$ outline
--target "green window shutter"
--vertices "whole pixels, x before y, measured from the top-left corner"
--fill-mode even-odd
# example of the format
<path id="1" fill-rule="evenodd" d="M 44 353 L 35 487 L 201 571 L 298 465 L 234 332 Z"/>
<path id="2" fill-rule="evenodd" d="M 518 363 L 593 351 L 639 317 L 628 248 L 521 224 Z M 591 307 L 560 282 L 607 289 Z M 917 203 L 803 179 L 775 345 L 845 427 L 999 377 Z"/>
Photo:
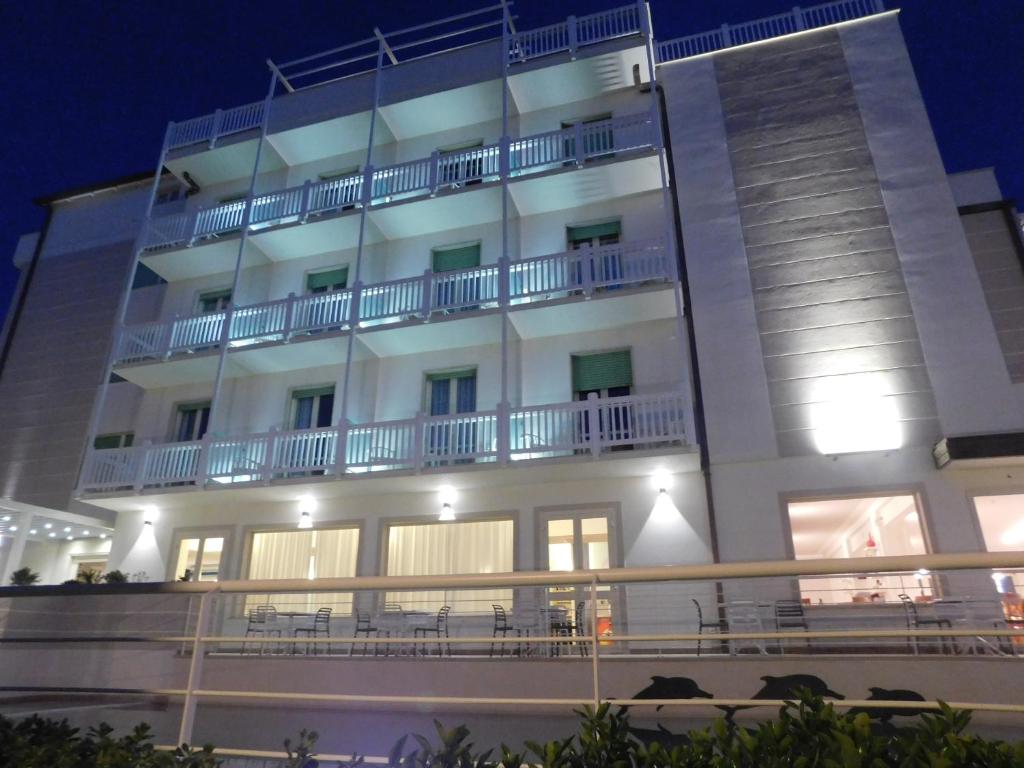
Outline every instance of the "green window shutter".
<path id="1" fill-rule="evenodd" d="M 129 432 L 124 435 L 124 439 L 122 443 L 123 447 L 132 447 L 134 440 L 134 432 Z"/>
<path id="2" fill-rule="evenodd" d="M 339 286 L 343 287 L 347 286 L 348 266 L 326 271 L 314 273 L 307 275 L 307 291 L 313 291 L 324 288 L 329 289 L 333 286 Z"/>
<path id="3" fill-rule="evenodd" d="M 428 373 L 426 377 L 428 381 L 441 380 L 445 380 L 476 377 L 477 370 L 474 367 L 466 369 L 434 373 Z"/>
<path id="4" fill-rule="evenodd" d="M 434 272 L 444 272 L 480 266 L 480 243 L 455 248 L 437 249 L 432 250 L 432 268 Z"/>
<path id="5" fill-rule="evenodd" d="M 108 435 L 100 435 L 96 436 L 93 447 L 98 450 L 113 449 L 121 447 L 121 434 L 110 434 Z"/>
<path id="6" fill-rule="evenodd" d="M 293 391 L 292 396 L 294 400 L 319 396 L 333 395 L 335 390 L 333 385 L 300 390 Z"/>
<path id="7" fill-rule="evenodd" d="M 574 392 L 595 390 L 632 385 L 632 367 L 630 349 L 613 352 L 572 356 L 572 383 Z"/>
<path id="8" fill-rule="evenodd" d="M 621 224 L 619 220 L 607 222 L 586 226 L 567 227 L 567 239 L 570 243 L 581 240 L 588 240 L 603 236 L 614 235 L 621 235 Z"/>

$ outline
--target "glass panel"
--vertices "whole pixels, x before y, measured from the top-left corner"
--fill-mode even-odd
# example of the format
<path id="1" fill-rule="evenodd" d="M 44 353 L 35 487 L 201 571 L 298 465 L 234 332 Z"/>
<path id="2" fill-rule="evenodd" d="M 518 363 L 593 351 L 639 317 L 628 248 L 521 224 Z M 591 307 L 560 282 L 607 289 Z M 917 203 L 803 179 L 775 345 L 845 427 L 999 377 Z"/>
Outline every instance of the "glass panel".
<path id="1" fill-rule="evenodd" d="M 204 539 L 203 544 L 202 560 L 200 564 L 198 581 L 209 582 L 216 582 L 219 578 L 219 571 L 224 542 L 224 538 L 220 537 L 213 537 Z"/>
<path id="2" fill-rule="evenodd" d="M 340 290 L 347 286 L 348 266 L 321 272 L 313 273 L 307 275 L 307 290 L 311 293 L 320 293 L 329 291 Z"/>
<path id="3" fill-rule="evenodd" d="M 581 529 L 584 545 L 585 569 L 601 569 L 610 567 L 610 562 L 607 517 L 594 517 L 581 520 Z"/>
<path id="4" fill-rule="evenodd" d="M 180 541 L 176 567 L 174 573 L 176 581 L 192 581 L 196 580 L 194 571 L 196 559 L 198 555 L 200 540 L 197 538 L 187 538 Z"/>
<path id="5" fill-rule="evenodd" d="M 1024 494 L 1006 494 L 1002 495 L 975 497 L 974 501 L 987 552 L 1015 551 L 1024 549 Z M 1016 571 L 994 576 L 998 591 L 1004 594 L 1015 593 L 1024 595 L 1024 572 Z"/>
<path id="6" fill-rule="evenodd" d="M 514 567 L 514 527 L 511 519 L 389 526 L 388 534 L 387 575 L 449 575 L 463 573 L 477 574 L 511 572 Z M 388 592 L 385 601 L 400 604 L 406 610 L 420 610 L 434 613 L 443 605 L 449 605 L 455 613 L 490 613 L 492 603 L 500 603 L 511 609 L 512 589 L 493 589 L 489 590 L 437 590 L 426 592 Z"/>

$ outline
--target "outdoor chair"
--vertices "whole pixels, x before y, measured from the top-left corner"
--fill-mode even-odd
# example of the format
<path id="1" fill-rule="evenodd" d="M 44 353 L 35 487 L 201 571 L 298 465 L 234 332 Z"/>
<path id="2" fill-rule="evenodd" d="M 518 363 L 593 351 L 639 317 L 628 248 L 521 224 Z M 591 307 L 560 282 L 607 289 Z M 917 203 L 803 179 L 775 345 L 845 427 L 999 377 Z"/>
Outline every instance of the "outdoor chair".
<path id="1" fill-rule="evenodd" d="M 698 634 L 702 636 L 705 629 L 712 629 L 717 633 L 728 632 L 728 626 L 726 622 L 721 619 L 714 621 L 704 621 L 702 609 L 699 600 L 691 598 L 697 612 L 698 622 Z M 702 651 L 702 640 L 698 638 L 697 645 L 697 655 L 700 656 Z"/>
<path id="2" fill-rule="evenodd" d="M 353 637 L 357 638 L 362 634 L 365 638 L 376 637 L 380 637 L 382 633 L 390 638 L 390 632 L 381 630 L 373 624 L 370 614 L 368 613 L 357 612 L 356 616 L 357 620 Z M 363 646 L 362 655 L 366 656 L 368 644 L 364 642 Z M 349 656 L 353 655 L 356 643 L 353 643 L 349 651 Z M 378 646 L 374 643 L 374 656 L 378 655 Z"/>
<path id="3" fill-rule="evenodd" d="M 917 606 L 908 594 L 899 594 L 898 596 L 904 608 L 907 630 L 930 626 L 953 629 L 950 619 L 937 617 L 931 618 L 922 618 L 918 611 Z M 919 653 L 917 637 L 908 638 L 908 650 L 912 649 L 915 655 Z M 944 652 L 946 638 L 940 638 L 939 649 Z"/>
<path id="4" fill-rule="evenodd" d="M 494 612 L 494 625 L 492 634 L 492 638 L 497 638 L 499 633 L 501 633 L 502 638 L 506 638 L 509 633 L 513 633 L 516 637 L 523 638 L 524 629 L 515 627 L 509 622 L 507 614 L 503 606 L 498 604 L 492 604 L 492 608 Z M 501 643 L 499 656 L 504 656 L 506 643 Z M 492 642 L 489 655 L 493 657 L 496 644 Z M 522 655 L 522 644 L 518 643 L 516 653 L 518 655 Z M 525 630 L 527 638 L 529 635 L 529 630 Z"/>
<path id="5" fill-rule="evenodd" d="M 588 643 L 590 639 L 587 630 L 586 611 L 587 605 L 585 601 L 578 601 L 575 606 L 573 632 L 577 639 L 576 644 L 581 656 L 585 657 L 589 655 Z"/>
<path id="6" fill-rule="evenodd" d="M 426 636 L 431 635 L 437 636 L 438 641 L 438 656 L 442 655 L 442 648 L 441 637 L 449 638 L 448 620 L 451 607 L 446 605 L 439 609 L 434 627 L 418 627 L 414 629 L 414 638 L 423 638 L 424 642 L 422 646 L 423 650 L 423 655 L 427 655 L 427 651 Z M 450 643 L 445 643 L 446 651 L 447 655 L 451 656 L 451 647 Z"/>
<path id="7" fill-rule="evenodd" d="M 319 644 L 307 642 L 310 638 L 314 639 L 321 636 L 328 638 L 330 637 L 330 621 L 332 609 L 328 607 L 321 607 L 316 612 L 313 618 L 311 625 L 294 629 L 293 635 L 296 639 L 302 636 L 307 637 L 306 650 L 307 655 L 311 652 L 315 655 L 319 653 Z"/>
<path id="8" fill-rule="evenodd" d="M 262 605 L 250 610 L 248 614 L 248 619 L 245 637 L 258 636 L 263 638 L 270 637 L 276 637 L 280 638 L 282 634 L 278 619 L 276 608 L 270 605 Z M 246 642 L 243 646 L 243 654 L 248 653 L 250 644 Z M 261 642 L 259 652 L 262 656 L 265 648 Z"/>
<path id="9" fill-rule="evenodd" d="M 787 629 L 799 628 L 806 632 L 809 631 L 802 601 L 788 599 L 790 600 L 776 600 L 774 609 L 775 613 L 776 630 L 781 632 Z M 779 648 L 781 654 L 785 652 L 786 639 L 779 638 Z M 805 642 L 809 651 L 811 647 L 811 641 L 805 637 Z"/>

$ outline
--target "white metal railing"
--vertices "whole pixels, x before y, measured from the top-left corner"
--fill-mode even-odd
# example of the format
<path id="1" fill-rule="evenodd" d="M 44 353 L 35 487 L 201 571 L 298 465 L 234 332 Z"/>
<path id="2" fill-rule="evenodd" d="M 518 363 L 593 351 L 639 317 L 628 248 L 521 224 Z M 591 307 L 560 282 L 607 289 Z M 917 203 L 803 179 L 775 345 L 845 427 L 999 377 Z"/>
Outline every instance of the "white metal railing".
<path id="1" fill-rule="evenodd" d="M 883 0 L 834 0 L 830 2 L 805 8 L 794 7 L 792 11 L 735 25 L 723 24 L 720 28 L 661 42 L 655 44 L 657 63 L 663 63 L 750 43 L 864 17 L 884 11 Z"/>
<path id="2" fill-rule="evenodd" d="M 201 701 L 266 701 L 347 705 L 489 707 L 511 705 L 568 709 L 607 703 L 636 707 L 744 708 L 782 706 L 794 693 L 777 686 L 775 695 L 726 698 L 727 692 L 647 691 L 628 697 L 610 698 L 602 672 L 605 659 L 638 666 L 643 678 L 652 653 L 686 654 L 690 665 L 700 665 L 701 650 L 722 662 L 714 648 L 752 651 L 777 666 L 783 654 L 790 670 L 819 674 L 821 661 L 816 645 L 827 654 L 834 642 L 864 643 L 861 660 L 845 655 L 843 662 L 868 671 L 879 656 L 876 646 L 896 643 L 892 658 L 905 665 L 927 643 L 937 650 L 910 674 L 926 674 L 948 706 L 980 712 L 1023 714 L 1024 705 L 1011 696 L 1024 632 L 991 589 L 979 599 L 993 607 L 978 613 L 979 621 L 933 626 L 913 625 L 899 613 L 890 613 L 885 624 L 872 624 L 848 609 L 839 627 L 753 623 L 728 607 L 748 607 L 759 590 L 792 597 L 794 583 L 837 576 L 865 579 L 881 573 L 934 573 L 950 583 L 985 583 L 993 569 L 1024 569 L 1024 551 L 748 562 L 562 571 L 520 571 L 512 573 L 171 582 L 130 588 L 98 587 L 90 612 L 62 610 L 62 600 L 82 601 L 81 587 L 35 587 L 10 590 L 3 609 L 19 621 L 6 622 L 0 640 L 16 665 L 19 652 L 45 664 L 45 653 L 53 654 L 53 673 L 44 681 L 30 679 L 7 688 L 29 692 L 75 690 L 77 665 L 59 665 L 59 644 L 93 645 L 90 652 L 120 654 L 120 643 L 148 644 L 142 663 L 151 664 L 161 653 L 186 656 L 188 668 L 187 682 L 163 688 L 152 673 L 91 678 L 90 695 L 133 693 L 174 697 L 183 701 L 176 743 L 191 743 L 197 707 Z M 396 649 L 405 660 L 415 656 L 428 665 L 427 645 L 450 656 L 439 663 L 456 664 L 455 655 L 488 655 L 497 663 L 517 663 L 537 657 L 575 665 L 589 673 L 585 688 L 530 693 L 513 684 L 499 695 L 483 686 L 468 689 L 459 674 L 427 694 L 357 693 L 319 686 L 262 689 L 252 685 L 223 689 L 203 680 L 205 664 L 226 653 L 259 666 L 265 648 L 281 663 L 286 652 L 296 661 L 318 648 L 322 664 L 359 665 L 355 648 Z M 569 587 L 575 609 L 563 625 L 539 623 L 535 633 L 499 633 L 467 616 L 466 631 L 428 640 L 406 631 L 366 637 L 353 634 L 354 618 L 298 643 L 288 632 L 251 634 L 231 625 L 237 605 L 258 594 L 263 605 L 290 604 L 293 595 L 318 595 L 325 604 L 380 603 L 383 596 L 398 593 L 431 595 L 504 590 L 516 604 L 540 597 L 563 600 Z M 954 655 L 974 652 L 1002 665 L 987 672 L 1007 676 L 1007 688 L 965 701 L 947 692 L 971 690 L 956 684 L 952 666 L 938 666 Z M 835 707 L 916 711 L 940 709 L 940 701 L 885 692 L 862 699 L 823 688 Z M 610 635 L 602 635 L 601 606 L 623 594 L 630 602 L 630 616 Z M 366 670 L 347 665 L 341 677 L 356 679 Z M 131 659 L 122 655 L 117 663 L 102 664 L 103 670 L 118 670 Z M 727 609 L 700 616 L 700 603 Z M 967 596 L 948 601 L 971 607 Z M 287 684 L 307 677 L 284 675 Z M 436 682 L 438 669 L 423 670 Z M 636 614 L 645 602 L 647 620 Z M 403 670 L 415 676 L 417 669 L 403 664 Z M 730 593 L 747 599 L 730 601 Z"/>
<path id="3" fill-rule="evenodd" d="M 444 465 L 539 458 L 585 451 L 596 456 L 618 446 L 648 447 L 687 443 L 688 401 L 683 392 L 603 398 L 592 397 L 586 401 L 436 416 L 419 414 L 416 418 L 333 427 L 281 431 L 233 437 L 207 437 L 200 441 L 91 451 L 83 469 L 81 488 L 89 492 L 190 483 L 266 481 L 292 474 L 335 473 L 428 468 Z"/>
<path id="4" fill-rule="evenodd" d="M 243 131 L 257 128 L 262 124 L 264 107 L 264 102 L 260 101 L 226 110 L 218 110 L 213 114 L 191 119 L 186 121 L 170 124 L 168 136 L 168 149 L 174 149 L 202 142 L 208 142 L 212 145 L 218 138 Z"/>
<path id="5" fill-rule="evenodd" d="M 518 304 L 556 298 L 574 292 L 590 293 L 675 278 L 664 238 L 591 247 L 510 262 L 436 273 L 428 270 L 420 277 L 405 278 L 347 289 L 234 307 L 231 312 L 229 343 L 234 347 L 263 341 L 286 340 L 297 334 L 351 328 L 358 304 L 358 321 L 369 326 L 429 317 L 433 312 L 451 312 L 500 306 L 503 270 L 508 272 L 509 304 Z M 227 312 L 221 311 L 154 323 L 126 326 L 120 335 L 115 364 L 126 364 L 209 348 L 220 343 Z"/>
<path id="6" fill-rule="evenodd" d="M 657 133 L 651 113 L 646 112 L 589 123 L 581 123 L 568 128 L 452 152 L 434 152 L 430 156 L 332 179 L 317 181 L 259 194 L 251 198 L 166 216 L 151 216 L 147 222 L 143 247 L 150 250 L 194 245 L 196 241 L 232 233 L 246 226 L 258 230 L 307 220 L 310 216 L 347 209 L 359 205 L 376 205 L 500 179 L 505 168 L 509 177 L 517 177 L 569 165 L 652 149 L 657 146 Z"/>
<path id="7" fill-rule="evenodd" d="M 579 47 L 637 33 L 642 30 L 639 5 L 629 5 L 581 17 L 570 16 L 566 21 L 539 28 L 513 33 L 510 38 L 509 61 L 513 63 L 564 51 L 574 55 Z"/>

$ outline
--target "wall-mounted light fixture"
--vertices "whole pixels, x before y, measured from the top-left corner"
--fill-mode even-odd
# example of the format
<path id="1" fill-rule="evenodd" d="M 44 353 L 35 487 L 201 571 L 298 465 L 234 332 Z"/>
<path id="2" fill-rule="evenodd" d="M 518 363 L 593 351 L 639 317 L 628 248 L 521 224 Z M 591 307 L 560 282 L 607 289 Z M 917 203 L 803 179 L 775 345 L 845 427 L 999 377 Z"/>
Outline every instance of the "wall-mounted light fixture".
<path id="1" fill-rule="evenodd" d="M 668 490 L 674 485 L 674 477 L 668 470 L 660 469 L 654 472 L 651 479 L 653 487 L 661 494 L 667 494 Z"/>
<path id="2" fill-rule="evenodd" d="M 316 509 L 317 505 L 316 500 L 310 496 L 304 496 L 299 499 L 298 506 L 300 514 L 298 525 L 298 529 L 309 529 L 313 528 L 312 513 Z"/>
<path id="3" fill-rule="evenodd" d="M 446 522 L 450 522 L 456 519 L 453 507 L 453 503 L 455 499 L 455 491 L 453 487 L 447 485 L 441 487 L 438 492 L 440 503 L 441 501 L 441 511 L 439 515 L 439 521 Z"/>
<path id="4" fill-rule="evenodd" d="M 158 516 L 158 511 L 156 507 L 152 506 L 147 506 L 143 508 L 143 521 L 144 525 L 152 526 L 157 518 Z"/>

